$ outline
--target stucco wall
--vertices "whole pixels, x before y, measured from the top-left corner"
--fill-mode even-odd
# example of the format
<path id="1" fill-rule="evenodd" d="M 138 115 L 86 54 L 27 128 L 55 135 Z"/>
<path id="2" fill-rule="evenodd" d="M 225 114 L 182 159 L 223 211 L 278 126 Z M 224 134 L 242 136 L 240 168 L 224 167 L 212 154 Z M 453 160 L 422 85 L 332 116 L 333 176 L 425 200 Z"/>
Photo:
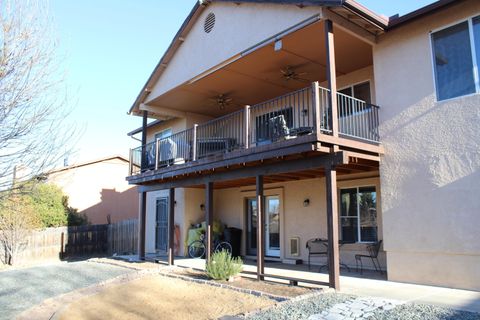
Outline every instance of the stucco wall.
<path id="1" fill-rule="evenodd" d="M 308 253 L 305 247 L 307 241 L 312 238 L 327 238 L 325 179 L 315 179 L 265 185 L 265 195 L 279 195 L 281 202 L 280 214 L 281 218 L 281 259 L 301 259 L 306 262 Z M 215 190 L 214 197 L 214 214 L 216 218 L 220 218 L 222 222 L 230 226 L 242 229 L 242 253 L 245 254 L 246 224 L 245 198 L 255 197 L 254 187 Z M 378 223 L 379 227 L 378 231 L 379 239 L 382 239 L 382 212 L 380 204 L 381 199 L 379 177 L 338 181 L 338 189 L 357 186 L 375 186 L 377 190 Z M 341 247 L 341 261 L 351 266 L 355 266 L 354 255 L 358 253 L 366 254 L 366 244 L 348 244 Z M 289 241 L 290 237 L 300 237 L 300 257 L 289 255 Z M 326 263 L 324 258 L 313 257 L 311 263 L 318 264 Z M 386 266 L 385 257 L 382 251 L 380 258 L 382 269 Z M 303 207 L 303 201 L 307 198 L 311 200 L 308 207 Z M 365 260 L 366 268 L 373 267 L 369 262 Z"/>
<path id="2" fill-rule="evenodd" d="M 459 3 L 449 9 L 390 32 L 380 38 L 378 44 L 374 49 L 374 66 L 377 103 L 381 106 L 380 115 L 380 132 L 385 151 L 381 164 L 382 203 L 384 224 L 385 246 L 387 253 L 389 279 L 480 290 L 480 215 L 480 179 L 480 94 L 440 102 L 436 102 L 433 78 L 431 49 L 429 32 L 480 13 L 480 4 L 477 0 Z"/>
<path id="3" fill-rule="evenodd" d="M 235 5 L 219 2 L 209 5 L 199 18 L 183 43 L 179 48 L 160 79 L 155 85 L 147 100 L 151 100 L 205 71 L 270 37 L 316 14 L 321 13 L 321 7 L 307 7 L 301 8 L 291 5 L 259 4 L 247 4 Z M 213 30 L 209 33 L 204 33 L 204 20 L 211 11 L 216 15 L 216 21 Z M 235 15 L 235 19 L 230 18 Z"/>
<path id="4" fill-rule="evenodd" d="M 131 186 L 125 181 L 125 177 L 128 173 L 128 162 L 116 158 L 87 165 L 60 171 L 49 175 L 49 181 L 59 186 L 69 198 L 69 205 L 74 208 L 78 209 L 80 213 L 85 213 L 92 224 L 103 224 L 107 223 L 107 216 L 110 215 L 112 223 L 126 219 L 136 218 L 138 214 L 138 194 L 135 186 Z"/>

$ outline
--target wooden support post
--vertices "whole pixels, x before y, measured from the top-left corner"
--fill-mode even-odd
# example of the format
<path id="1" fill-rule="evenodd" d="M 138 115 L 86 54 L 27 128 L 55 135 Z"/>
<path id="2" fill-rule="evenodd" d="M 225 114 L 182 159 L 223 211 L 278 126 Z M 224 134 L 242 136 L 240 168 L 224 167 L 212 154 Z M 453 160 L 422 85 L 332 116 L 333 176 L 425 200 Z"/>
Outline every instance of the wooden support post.
<path id="1" fill-rule="evenodd" d="M 245 120 L 244 118 L 245 127 L 245 131 L 244 135 L 245 143 L 245 149 L 248 149 L 250 144 L 249 138 L 250 128 L 250 106 L 248 105 L 246 105 L 244 111 Z"/>
<path id="2" fill-rule="evenodd" d="M 206 235 L 205 233 L 206 239 L 206 261 L 210 261 L 213 250 L 213 193 L 213 182 L 206 182 L 206 202 L 205 206 L 206 214 Z"/>
<path id="3" fill-rule="evenodd" d="M 142 132 L 141 145 L 142 143 L 141 150 L 141 172 L 143 172 L 147 170 L 147 159 L 146 155 L 147 133 L 147 127 L 148 113 L 147 111 L 143 111 Z"/>
<path id="4" fill-rule="evenodd" d="M 339 247 L 338 224 L 338 214 L 337 191 L 336 171 L 334 166 L 325 168 L 327 205 L 327 221 L 328 243 L 328 256 L 329 278 L 329 286 L 336 290 L 340 290 L 339 277 L 340 270 L 339 265 Z"/>
<path id="5" fill-rule="evenodd" d="M 139 232 L 138 251 L 139 259 L 141 260 L 145 260 L 145 251 L 146 219 L 146 211 L 147 193 L 145 192 L 141 192 L 140 195 L 140 207 L 139 228 Z"/>
<path id="6" fill-rule="evenodd" d="M 325 20 L 324 23 L 325 36 L 326 58 L 326 67 L 328 87 L 330 91 L 329 96 L 329 127 L 332 131 L 332 135 L 336 137 L 338 136 L 338 120 L 337 97 L 336 72 L 334 41 L 333 24 L 331 20 Z"/>
<path id="7" fill-rule="evenodd" d="M 175 209 L 175 188 L 170 188 L 169 191 L 169 207 L 168 228 L 168 264 L 173 266 L 174 262 L 174 243 L 175 223 L 174 219 Z"/>
<path id="8" fill-rule="evenodd" d="M 192 161 L 196 161 L 197 159 L 197 132 L 198 124 L 194 124 L 193 129 L 193 135 L 192 140 L 193 138 L 192 149 Z"/>
<path id="9" fill-rule="evenodd" d="M 264 267 L 265 245 L 265 233 L 264 235 L 265 228 L 264 201 L 265 203 L 264 192 L 264 180 L 262 175 L 256 176 L 256 188 L 257 210 L 257 280 L 264 280 Z"/>
<path id="10" fill-rule="evenodd" d="M 317 139 L 320 136 L 321 132 L 321 125 L 322 121 L 321 120 L 323 117 L 322 109 L 320 104 L 319 89 L 319 83 L 316 81 L 312 83 L 313 102 L 314 106 L 315 124 L 315 131 L 317 135 Z"/>

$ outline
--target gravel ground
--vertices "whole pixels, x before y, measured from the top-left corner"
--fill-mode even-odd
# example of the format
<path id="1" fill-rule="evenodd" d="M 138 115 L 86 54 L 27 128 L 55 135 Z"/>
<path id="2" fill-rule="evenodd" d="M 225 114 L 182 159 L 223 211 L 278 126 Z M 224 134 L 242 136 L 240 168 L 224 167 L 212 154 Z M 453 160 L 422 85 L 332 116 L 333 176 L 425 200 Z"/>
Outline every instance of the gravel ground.
<path id="1" fill-rule="evenodd" d="M 14 316 L 46 299 L 100 282 L 133 271 L 129 269 L 117 266 L 82 261 L 80 262 L 64 263 L 23 269 L 3 271 L 0 274 L 0 311 L 0 320 L 7 319 L 12 319 Z"/>
<path id="2" fill-rule="evenodd" d="M 286 302 L 272 308 L 248 315 L 244 318 L 251 320 L 279 320 L 283 319 L 287 320 L 306 319 L 311 315 L 318 314 L 334 305 L 354 298 L 353 296 L 349 295 L 333 293 L 324 293 L 303 300 Z"/>
<path id="3" fill-rule="evenodd" d="M 480 320 L 480 314 L 464 311 L 460 311 L 428 305 L 422 304 L 403 304 L 391 310 L 382 312 L 380 311 L 375 311 L 373 316 L 368 319 L 375 320 L 395 320 L 399 319 L 418 320 Z"/>

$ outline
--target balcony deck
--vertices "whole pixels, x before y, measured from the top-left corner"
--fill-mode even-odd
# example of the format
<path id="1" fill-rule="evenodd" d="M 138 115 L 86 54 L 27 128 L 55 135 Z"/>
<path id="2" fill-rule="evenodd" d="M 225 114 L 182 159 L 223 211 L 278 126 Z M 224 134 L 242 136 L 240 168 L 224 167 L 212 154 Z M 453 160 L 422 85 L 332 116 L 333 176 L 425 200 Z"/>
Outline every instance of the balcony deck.
<path id="1" fill-rule="evenodd" d="M 329 91 L 315 83 L 311 86 L 235 112 L 156 141 L 132 150 L 130 155 L 131 169 L 128 179 L 131 184 L 147 184 L 159 179 L 163 181 L 215 171 L 222 171 L 249 166 L 302 159 L 342 151 L 347 152 L 342 156 L 363 159 L 364 163 L 356 162 L 356 166 L 365 166 L 369 168 L 378 168 L 378 156 L 383 153 L 378 134 L 378 107 L 357 99 L 337 93 L 338 116 L 334 127 L 328 104 Z M 354 165 L 347 161 L 346 171 L 355 171 Z M 304 172 L 305 175 L 315 177 L 315 172 Z M 336 134 L 332 128 L 339 128 Z"/>

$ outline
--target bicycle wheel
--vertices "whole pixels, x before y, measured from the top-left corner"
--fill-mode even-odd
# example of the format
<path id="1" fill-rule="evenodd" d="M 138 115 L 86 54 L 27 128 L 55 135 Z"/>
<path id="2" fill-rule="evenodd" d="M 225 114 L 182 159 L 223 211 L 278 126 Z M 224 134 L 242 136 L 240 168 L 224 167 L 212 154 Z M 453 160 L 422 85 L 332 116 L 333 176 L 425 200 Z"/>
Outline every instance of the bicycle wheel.
<path id="1" fill-rule="evenodd" d="M 232 252 L 232 248 L 231 244 L 225 241 L 220 241 L 217 246 L 215 248 L 216 253 L 218 251 L 226 250 L 227 251 L 231 254 Z"/>
<path id="2" fill-rule="evenodd" d="M 202 241 L 196 240 L 197 241 L 193 241 L 188 247 L 188 254 L 190 258 L 202 258 L 205 254 L 206 251 L 204 243 Z"/>

